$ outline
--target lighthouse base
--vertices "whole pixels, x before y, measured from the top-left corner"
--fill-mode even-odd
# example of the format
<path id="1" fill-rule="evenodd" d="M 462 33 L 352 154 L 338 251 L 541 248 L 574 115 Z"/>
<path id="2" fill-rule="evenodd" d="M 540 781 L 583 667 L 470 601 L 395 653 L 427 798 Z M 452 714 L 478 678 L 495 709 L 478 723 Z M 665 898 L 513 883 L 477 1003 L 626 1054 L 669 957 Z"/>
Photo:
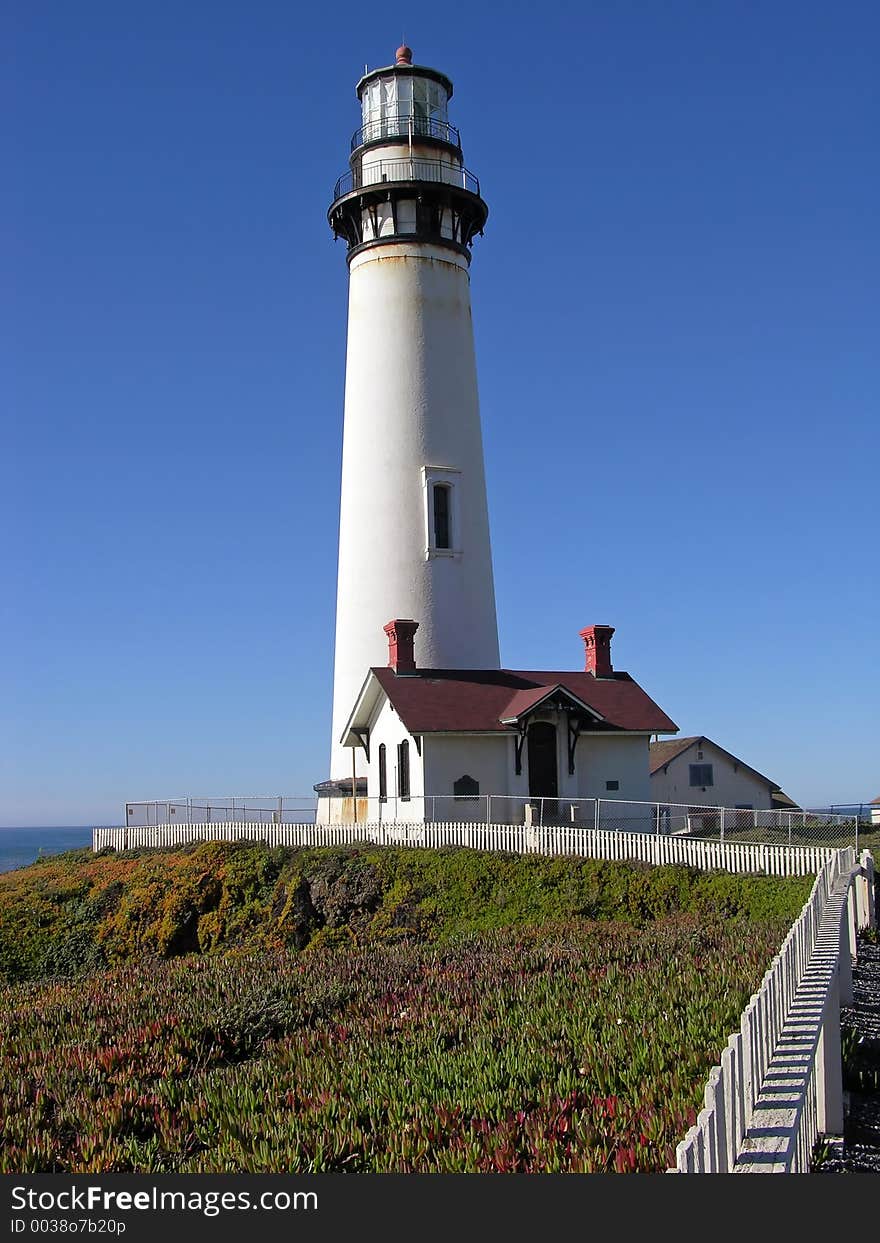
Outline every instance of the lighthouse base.
<path id="1" fill-rule="evenodd" d="M 313 788 L 318 796 L 315 817 L 315 823 L 329 825 L 340 824 L 365 823 L 368 817 L 367 777 L 356 778 L 355 787 L 355 798 L 352 797 L 352 779 L 332 779 L 316 784 Z"/>

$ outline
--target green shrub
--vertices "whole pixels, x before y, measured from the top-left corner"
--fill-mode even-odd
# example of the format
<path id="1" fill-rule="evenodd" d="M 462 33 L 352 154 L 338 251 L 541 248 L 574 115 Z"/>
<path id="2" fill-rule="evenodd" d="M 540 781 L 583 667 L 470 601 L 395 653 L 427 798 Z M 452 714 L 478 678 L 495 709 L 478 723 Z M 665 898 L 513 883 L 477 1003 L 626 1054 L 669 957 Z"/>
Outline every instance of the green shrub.
<path id="1" fill-rule="evenodd" d="M 210 841 L 175 850 L 134 851 L 119 855 L 73 852 L 0 877 L 0 979 L 15 981 L 86 972 L 107 963 L 220 952 L 239 947 L 304 949 L 307 945 L 412 939 L 443 942 L 463 934 L 581 920 L 612 919 L 640 925 L 678 913 L 695 913 L 705 920 L 793 921 L 809 892 L 812 878 L 787 879 L 700 872 L 693 869 L 573 858 L 492 854 L 460 848 L 432 850 L 367 847 L 288 849 Z"/>

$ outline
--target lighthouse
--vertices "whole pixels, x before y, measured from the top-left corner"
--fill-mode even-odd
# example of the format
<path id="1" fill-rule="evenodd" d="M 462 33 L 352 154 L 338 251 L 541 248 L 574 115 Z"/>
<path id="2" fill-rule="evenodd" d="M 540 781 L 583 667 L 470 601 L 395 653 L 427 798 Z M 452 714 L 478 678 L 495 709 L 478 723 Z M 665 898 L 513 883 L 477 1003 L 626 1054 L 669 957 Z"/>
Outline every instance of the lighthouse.
<path id="1" fill-rule="evenodd" d="M 447 116 L 454 85 L 442 71 L 413 64 L 411 49 L 400 47 L 393 65 L 367 72 L 356 85 L 362 120 L 352 139 L 349 167 L 336 184 L 327 217 L 336 238 L 345 241 L 350 272 L 338 566 L 330 781 L 316 788 L 329 795 L 342 779 L 351 791 L 353 754 L 360 777 L 365 757 L 342 744 L 341 735 L 371 667 L 389 663 L 384 626 L 392 619 L 416 620 L 415 657 L 421 669 L 499 669 L 499 651 L 470 295 L 471 246 L 489 216 L 477 177 L 464 166 L 460 135 Z"/>

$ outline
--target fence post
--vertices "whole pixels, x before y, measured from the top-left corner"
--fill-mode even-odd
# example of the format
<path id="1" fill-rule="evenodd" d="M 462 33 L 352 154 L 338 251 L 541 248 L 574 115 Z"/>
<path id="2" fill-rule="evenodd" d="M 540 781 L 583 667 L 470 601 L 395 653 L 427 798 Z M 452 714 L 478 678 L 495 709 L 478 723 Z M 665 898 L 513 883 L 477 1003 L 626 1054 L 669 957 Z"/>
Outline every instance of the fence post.
<path id="1" fill-rule="evenodd" d="M 720 840 L 723 844 L 724 841 L 725 829 L 725 809 L 722 807 L 720 810 Z"/>
<path id="2" fill-rule="evenodd" d="M 852 962 L 858 962 L 858 937 L 859 927 L 858 904 L 858 895 L 857 891 L 858 877 L 850 885 L 847 897 L 846 915 L 848 924 L 849 940 Z"/>
<path id="3" fill-rule="evenodd" d="M 851 943 L 852 923 L 850 911 L 848 894 L 841 913 L 838 964 L 839 971 L 838 980 L 838 1012 L 841 1005 L 850 1006 L 853 1000 Z"/>
<path id="4" fill-rule="evenodd" d="M 863 927 L 873 928 L 876 924 L 875 899 L 875 870 L 873 857 L 869 849 L 862 852 L 860 862 L 863 872 L 862 881 L 864 898 Z"/>
<path id="5" fill-rule="evenodd" d="M 539 827 L 543 828 L 544 814 L 544 797 L 540 797 L 540 810 Z"/>
<path id="6" fill-rule="evenodd" d="M 840 1007 L 842 998 L 839 972 L 834 970 L 823 1011 L 822 1024 L 816 1052 L 815 1071 L 816 1075 L 817 1129 L 820 1136 L 842 1136 L 844 1128 L 841 1037 L 840 1032 Z"/>
<path id="7" fill-rule="evenodd" d="M 594 827 L 597 832 L 600 827 L 600 800 L 597 796 L 595 800 L 594 813 Z"/>

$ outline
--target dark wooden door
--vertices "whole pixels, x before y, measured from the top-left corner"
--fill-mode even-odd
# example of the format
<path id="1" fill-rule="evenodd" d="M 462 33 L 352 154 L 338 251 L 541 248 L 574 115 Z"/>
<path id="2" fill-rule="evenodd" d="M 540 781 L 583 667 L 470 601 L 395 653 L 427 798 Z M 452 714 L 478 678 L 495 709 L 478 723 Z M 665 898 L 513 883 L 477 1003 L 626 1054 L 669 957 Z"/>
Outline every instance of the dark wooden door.
<path id="1" fill-rule="evenodd" d="M 548 722 L 536 722 L 528 728 L 528 748 L 529 794 L 530 798 L 556 799 L 558 794 L 557 743 L 555 725 Z"/>

